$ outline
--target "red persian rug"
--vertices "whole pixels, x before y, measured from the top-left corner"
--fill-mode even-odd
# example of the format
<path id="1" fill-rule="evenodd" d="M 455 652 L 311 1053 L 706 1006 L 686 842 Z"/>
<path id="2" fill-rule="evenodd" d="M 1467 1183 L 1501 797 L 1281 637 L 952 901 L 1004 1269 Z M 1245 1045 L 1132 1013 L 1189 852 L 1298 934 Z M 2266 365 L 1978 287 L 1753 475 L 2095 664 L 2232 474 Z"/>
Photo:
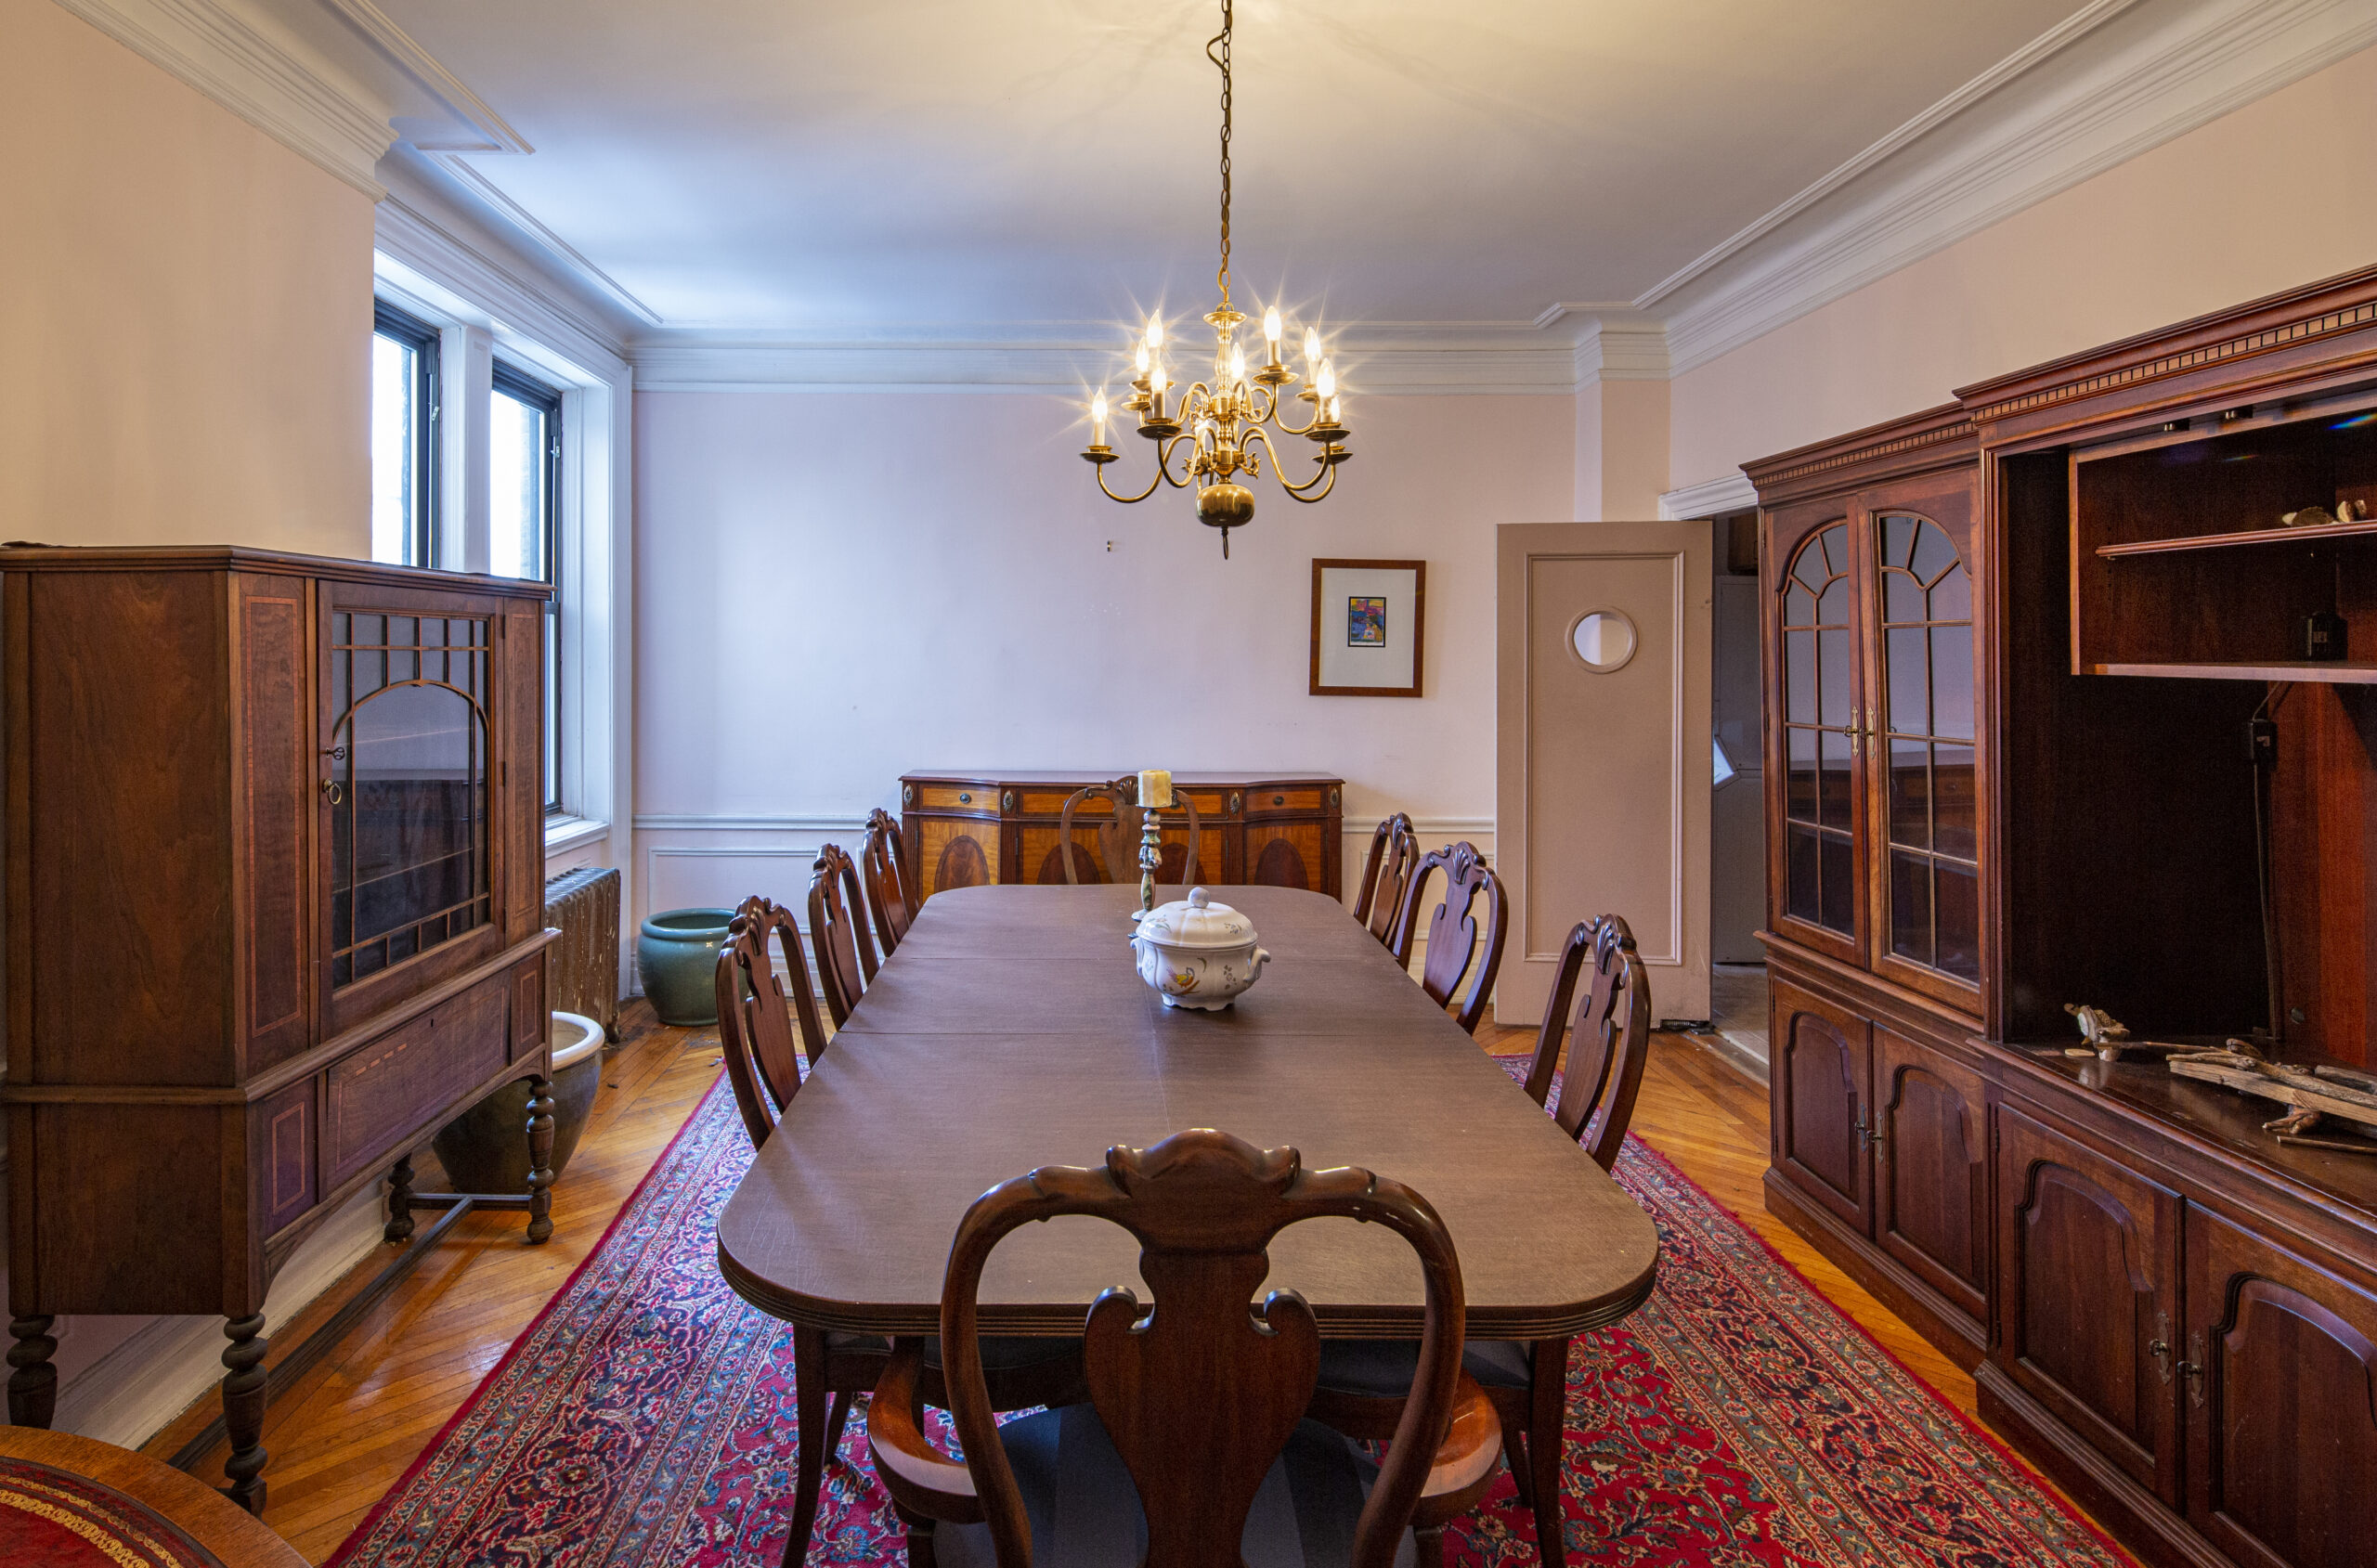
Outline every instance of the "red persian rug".
<path id="1" fill-rule="evenodd" d="M 1659 1224 L 1664 1250 L 1657 1291 L 1628 1323 L 1581 1340 L 1570 1368 L 1566 1501 L 1572 1562 L 1737 1568 L 1752 1565 L 2126 1565 L 2130 1561 L 2047 1492 L 2029 1471 L 1916 1380 L 1750 1233 L 1656 1153 L 1630 1141 L 1617 1176 Z M 711 1226 L 751 1155 L 724 1082 L 710 1092 L 577 1276 L 562 1289 L 440 1437 L 340 1549 L 333 1568 L 776 1568 L 788 1525 L 795 1428 L 790 1331 L 734 1296 L 716 1272 Z M 903 1568 L 902 1536 L 866 1462 L 862 1420 L 853 1418 L 826 1483 L 810 1564 Z M 1486 1508 L 1456 1530 L 1461 1568 L 1534 1568 L 1533 1523 L 1504 1475 Z"/>

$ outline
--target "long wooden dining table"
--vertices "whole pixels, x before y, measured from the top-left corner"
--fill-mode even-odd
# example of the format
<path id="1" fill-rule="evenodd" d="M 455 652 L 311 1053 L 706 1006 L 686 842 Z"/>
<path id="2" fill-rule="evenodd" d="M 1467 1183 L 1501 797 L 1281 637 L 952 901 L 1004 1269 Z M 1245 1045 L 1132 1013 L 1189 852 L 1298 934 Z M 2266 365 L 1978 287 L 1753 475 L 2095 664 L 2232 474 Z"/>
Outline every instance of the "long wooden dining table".
<path id="1" fill-rule="evenodd" d="M 716 1232 L 719 1267 L 734 1289 L 764 1311 L 798 1325 L 890 1335 L 937 1332 L 944 1263 L 960 1217 L 984 1189 L 1045 1164 L 1100 1165 L 1111 1145 L 1146 1146 L 1184 1128 L 1218 1128 L 1262 1147 L 1293 1146 L 1308 1168 L 1357 1164 L 1417 1188 L 1442 1214 L 1460 1256 L 1471 1338 L 1526 1340 L 1569 1335 L 1622 1319 L 1651 1292 L 1659 1251 L 1656 1225 L 1410 978 L 1337 901 L 1303 890 L 1251 886 L 1226 890 L 1273 956 L 1254 986 L 1223 1012 L 1168 1009 L 1137 975 L 1127 938 L 1135 888 L 990 886 L 934 895 L 808 1076 L 723 1212 Z M 1418 1334 L 1422 1312 L 1421 1273 L 1411 1250 L 1381 1227 L 1332 1217 L 1292 1226 L 1272 1244 L 1269 1288 L 1300 1290 L 1327 1336 Z M 1079 1334 L 1088 1303 L 1111 1284 L 1145 1292 L 1129 1235 L 1096 1219 L 1071 1217 L 1025 1227 L 994 1252 L 979 1298 L 983 1333 Z"/>

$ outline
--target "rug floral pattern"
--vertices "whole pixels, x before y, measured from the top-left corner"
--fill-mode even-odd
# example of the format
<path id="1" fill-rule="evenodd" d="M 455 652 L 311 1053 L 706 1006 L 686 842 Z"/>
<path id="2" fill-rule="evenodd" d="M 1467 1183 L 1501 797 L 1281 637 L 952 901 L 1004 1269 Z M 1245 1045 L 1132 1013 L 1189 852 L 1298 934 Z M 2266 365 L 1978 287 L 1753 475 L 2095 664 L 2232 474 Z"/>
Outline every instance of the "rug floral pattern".
<path id="1" fill-rule="evenodd" d="M 1667 1160 L 1630 1140 L 1617 1176 L 1659 1224 L 1663 1251 L 1658 1289 L 1627 1323 L 1579 1340 L 1569 1368 L 1566 1533 L 1572 1563 L 1715 1568 L 1848 1564 L 2002 1568 L 2129 1562 L 1908 1373 Z M 717 1274 L 712 1225 L 751 1157 L 724 1082 L 714 1086 L 578 1276 L 564 1288 L 439 1439 L 332 1560 L 339 1568 L 775 1568 L 789 1523 L 795 1415 L 789 1330 L 735 1297 Z M 903 1568 L 902 1536 L 866 1463 L 862 1419 L 854 1413 L 826 1488 L 809 1562 L 815 1568 Z M 1504 1475 L 1484 1509 L 1454 1532 L 1461 1568 L 1533 1568 L 1535 1526 Z"/>

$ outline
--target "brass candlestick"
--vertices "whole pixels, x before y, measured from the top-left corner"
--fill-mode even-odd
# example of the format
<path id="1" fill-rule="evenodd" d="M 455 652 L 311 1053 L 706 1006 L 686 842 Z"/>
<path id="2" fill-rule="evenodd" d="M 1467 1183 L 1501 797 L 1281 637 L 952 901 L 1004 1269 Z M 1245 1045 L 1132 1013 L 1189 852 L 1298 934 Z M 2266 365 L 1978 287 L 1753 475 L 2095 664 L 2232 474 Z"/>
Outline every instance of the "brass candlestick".
<path id="1" fill-rule="evenodd" d="M 1143 806 L 1139 863 L 1142 873 L 1140 887 L 1142 915 L 1153 910 L 1155 902 L 1156 875 L 1161 863 L 1160 825 L 1155 809 Z"/>

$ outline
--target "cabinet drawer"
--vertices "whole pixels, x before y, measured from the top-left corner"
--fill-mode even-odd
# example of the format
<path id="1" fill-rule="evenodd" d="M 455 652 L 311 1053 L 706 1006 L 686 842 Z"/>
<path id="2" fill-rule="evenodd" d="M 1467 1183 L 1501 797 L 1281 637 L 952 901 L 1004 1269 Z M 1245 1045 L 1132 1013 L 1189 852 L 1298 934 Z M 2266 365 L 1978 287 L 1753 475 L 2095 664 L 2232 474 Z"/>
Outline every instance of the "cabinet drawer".
<path id="1" fill-rule="evenodd" d="M 1328 809 L 1328 789 L 1319 785 L 1304 786 L 1253 787 L 1243 791 L 1243 811 L 1250 817 L 1285 812 L 1308 814 L 1322 812 Z"/>
<path id="2" fill-rule="evenodd" d="M 994 786 L 987 784 L 920 784 L 916 786 L 916 809 L 924 810 L 956 810 L 988 813 L 997 810 L 998 792 Z"/>
<path id="3" fill-rule="evenodd" d="M 1013 809 L 1016 814 L 1026 817 L 1060 818 L 1065 802 L 1072 797 L 1072 791 L 1040 791 L 1027 789 L 1011 792 L 1018 803 Z M 1112 803 L 1101 796 L 1091 796 L 1076 806 L 1074 814 L 1077 821 L 1108 817 L 1113 814 Z"/>
<path id="4" fill-rule="evenodd" d="M 506 1065 L 511 996 L 508 977 L 499 975 L 339 1059 L 325 1073 L 321 1185 L 326 1191 L 462 1108 L 454 1102 Z"/>

